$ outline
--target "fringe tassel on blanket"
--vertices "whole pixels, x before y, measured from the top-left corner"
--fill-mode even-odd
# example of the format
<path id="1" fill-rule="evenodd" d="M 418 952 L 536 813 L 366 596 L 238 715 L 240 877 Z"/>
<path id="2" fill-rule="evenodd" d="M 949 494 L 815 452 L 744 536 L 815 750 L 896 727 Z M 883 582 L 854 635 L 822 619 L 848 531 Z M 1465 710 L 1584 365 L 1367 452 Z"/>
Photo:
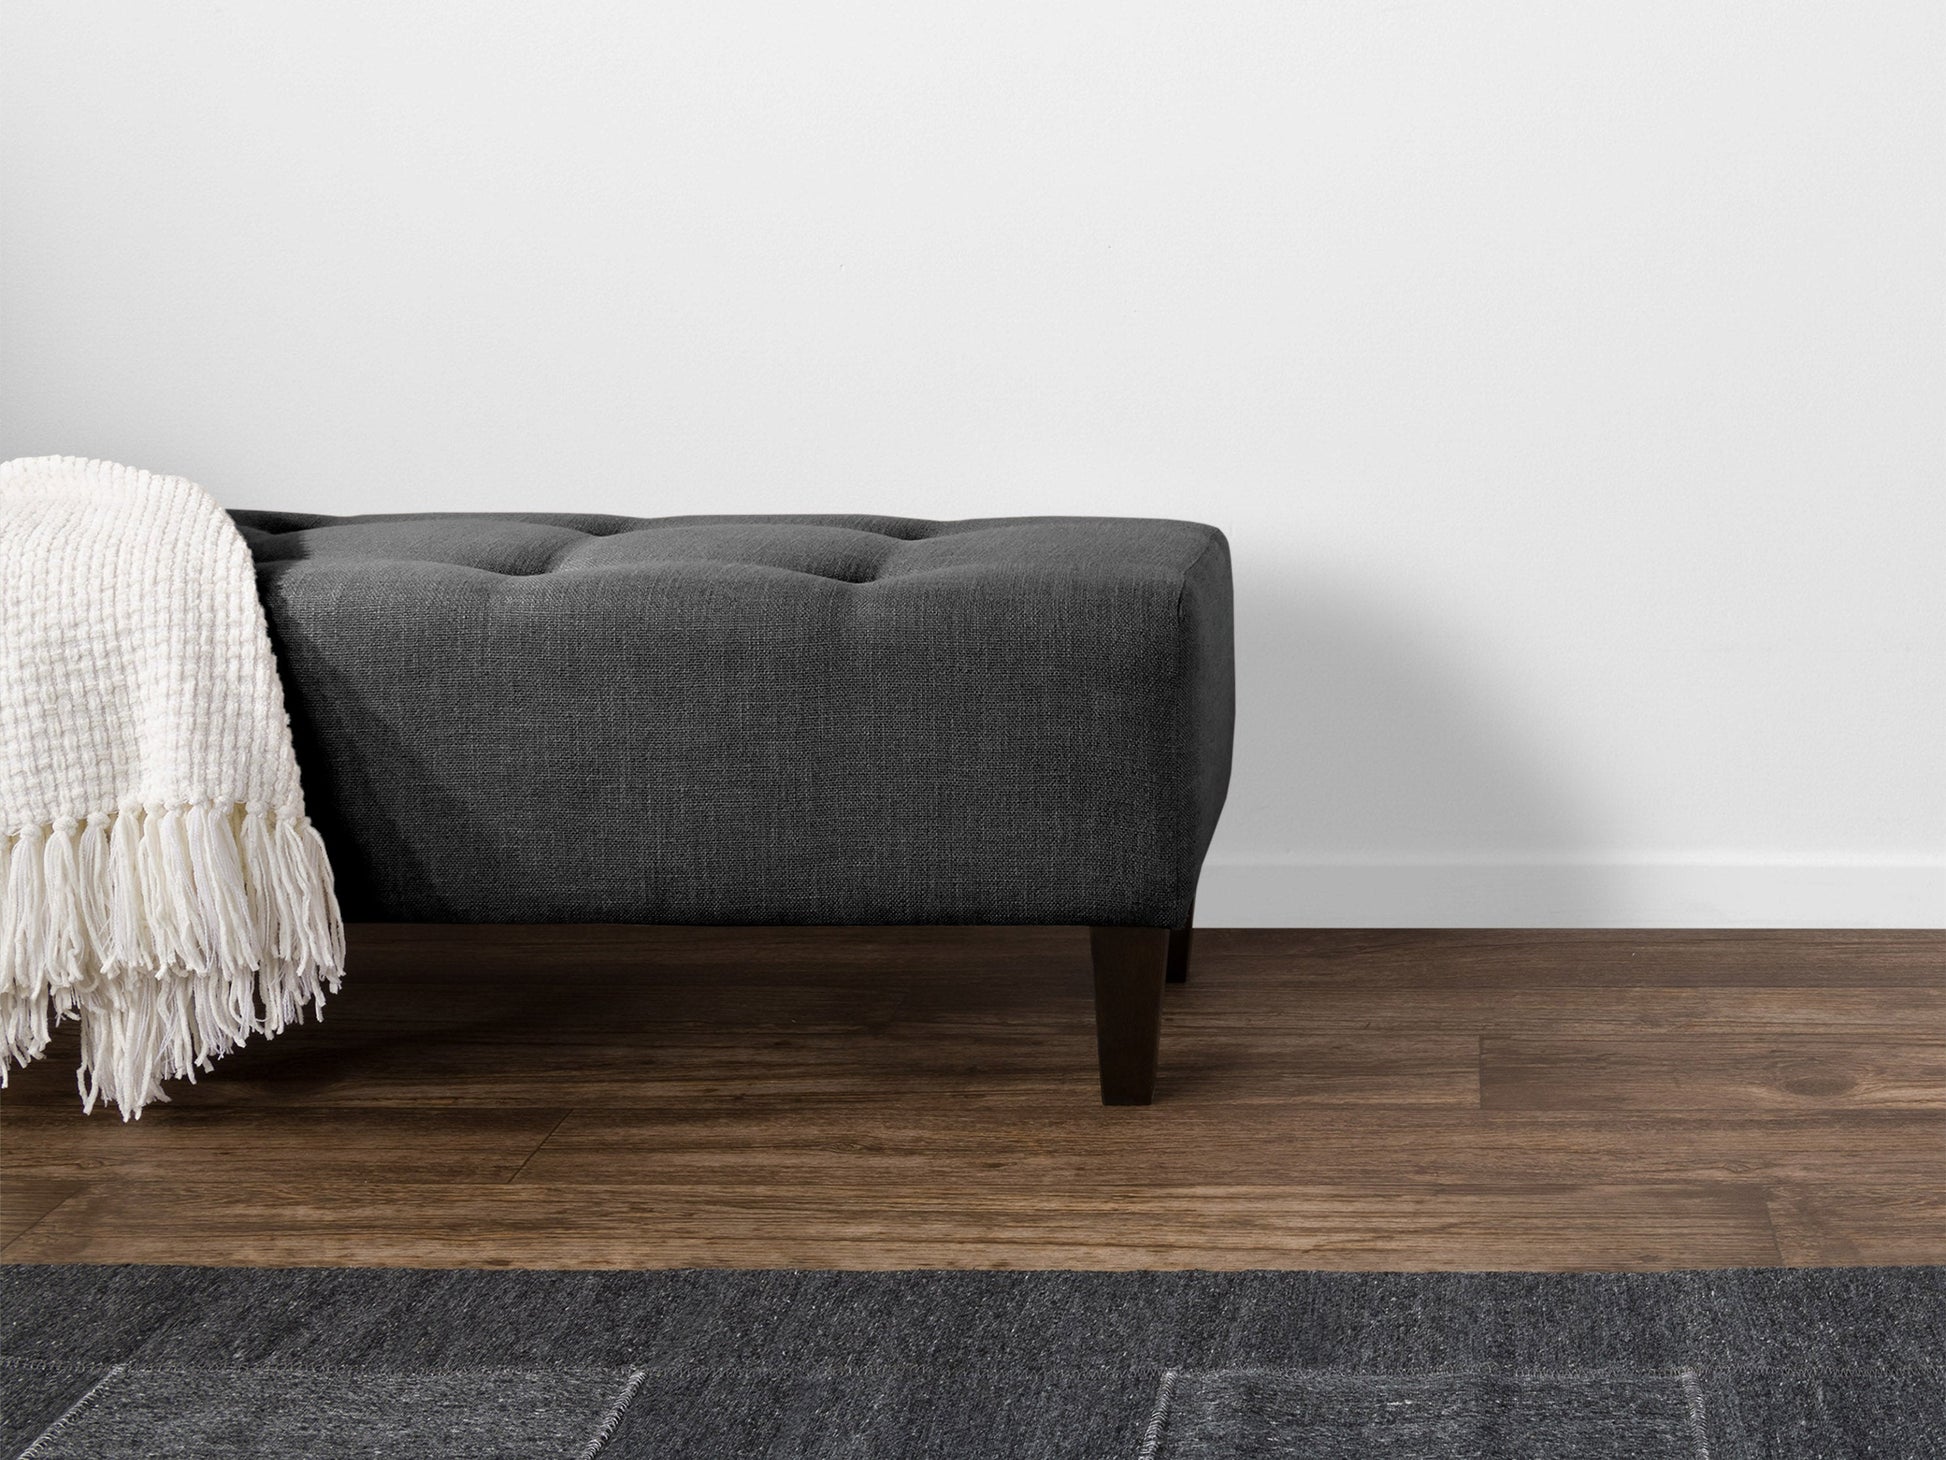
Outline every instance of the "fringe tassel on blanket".
<path id="1" fill-rule="evenodd" d="M 0 845 L 0 1085 L 11 1067 L 39 1057 L 59 1020 L 77 1017 L 81 1026 L 80 1091 L 88 1111 L 101 1100 L 137 1118 L 146 1102 L 167 1100 L 161 1082 L 205 1071 L 252 1035 L 274 1036 L 338 990 L 345 944 L 323 843 L 306 817 L 254 804 L 126 805 L 113 812 L 18 830 Z"/>

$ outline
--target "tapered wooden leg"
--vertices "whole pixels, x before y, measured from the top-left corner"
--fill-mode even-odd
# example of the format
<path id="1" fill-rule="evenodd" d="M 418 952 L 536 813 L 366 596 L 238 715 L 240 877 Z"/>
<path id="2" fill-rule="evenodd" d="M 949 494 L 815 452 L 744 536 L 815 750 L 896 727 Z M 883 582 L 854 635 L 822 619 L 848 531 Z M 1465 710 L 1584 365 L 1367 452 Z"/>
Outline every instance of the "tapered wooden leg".
<path id="1" fill-rule="evenodd" d="M 1193 935 L 1194 903 L 1181 927 L 1169 931 L 1166 982 L 1178 984 L 1187 982 Z"/>
<path id="2" fill-rule="evenodd" d="M 1105 1105 L 1146 1105 L 1152 1102 L 1157 1067 L 1162 1001 L 1171 934 L 1168 929 L 1097 926 L 1091 935 L 1102 1100 Z"/>

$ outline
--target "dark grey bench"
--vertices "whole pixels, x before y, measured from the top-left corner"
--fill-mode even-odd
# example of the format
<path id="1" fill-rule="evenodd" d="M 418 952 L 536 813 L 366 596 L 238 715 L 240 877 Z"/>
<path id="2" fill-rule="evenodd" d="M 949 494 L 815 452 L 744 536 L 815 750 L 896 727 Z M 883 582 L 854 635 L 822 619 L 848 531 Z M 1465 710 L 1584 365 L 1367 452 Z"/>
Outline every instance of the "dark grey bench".
<path id="1" fill-rule="evenodd" d="M 1188 522 L 1054 517 L 943 522 L 863 516 L 622 517 L 422 514 L 352 517 L 241 511 L 291 708 L 310 811 L 331 851 L 347 918 L 398 921 L 734 924 L 1072 924 L 1092 926 L 1103 1100 L 1146 1104 L 1153 1087 L 1163 979 L 1185 975 L 1196 880 L 1227 789 L 1233 714 L 1230 562 L 1221 532 Z"/>

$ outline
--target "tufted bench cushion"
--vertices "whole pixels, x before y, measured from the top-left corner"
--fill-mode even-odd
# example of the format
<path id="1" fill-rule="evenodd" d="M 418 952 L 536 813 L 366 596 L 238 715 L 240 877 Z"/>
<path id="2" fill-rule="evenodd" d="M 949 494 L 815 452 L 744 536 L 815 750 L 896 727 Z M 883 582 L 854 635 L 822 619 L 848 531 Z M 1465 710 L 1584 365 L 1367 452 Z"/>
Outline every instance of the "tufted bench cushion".
<path id="1" fill-rule="evenodd" d="M 546 514 L 331 516 L 240 510 L 285 681 L 310 807 L 332 853 L 347 917 L 388 920 L 721 923 L 1071 923 L 1173 927 L 1184 923 L 1227 783 L 1233 717 L 1228 546 L 1215 528 L 1185 522 L 1061 517 L 948 522 L 865 516 L 614 517 Z"/>

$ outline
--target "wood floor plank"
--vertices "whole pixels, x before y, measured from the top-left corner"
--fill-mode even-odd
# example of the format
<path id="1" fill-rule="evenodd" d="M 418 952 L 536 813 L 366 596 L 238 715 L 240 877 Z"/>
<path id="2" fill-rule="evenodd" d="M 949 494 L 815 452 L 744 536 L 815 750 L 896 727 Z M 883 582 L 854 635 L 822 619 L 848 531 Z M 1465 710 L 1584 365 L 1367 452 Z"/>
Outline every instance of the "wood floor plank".
<path id="1" fill-rule="evenodd" d="M 1558 987 L 1939 988 L 1946 983 L 1946 933 L 1936 930 L 1208 929 L 1197 930 L 1197 970 L 1217 968 L 1368 989 L 1442 987 L 1521 989 L 1540 983 Z M 942 927 L 683 928 L 598 925 L 463 926 L 359 924 L 348 928 L 353 968 L 424 971 L 429 959 L 457 972 L 515 966 L 533 958 L 632 976 L 682 968 L 844 970 L 908 968 L 917 976 L 951 979 L 1011 962 L 1066 962 L 1086 968 L 1087 930 L 1073 927 L 966 928 Z"/>
<path id="2" fill-rule="evenodd" d="M 20 1236 L 61 1203 L 82 1190 L 82 1182 L 42 1179 L 30 1175 L 15 1174 L 9 1161 L 7 1174 L 0 1181 L 0 1249 Z"/>
<path id="3" fill-rule="evenodd" d="M 1496 1110 L 1642 1110 L 1743 1112 L 1757 1110 L 1946 1110 L 1946 1039 L 1898 1041 L 1784 1033 L 1768 1038 L 1663 1034 L 1633 1038 L 1485 1038 L 1482 1042 L 1483 1105 Z"/>
<path id="4" fill-rule="evenodd" d="M 348 1018 L 312 1039 L 285 1039 L 233 1055 L 215 1076 L 176 1093 L 171 1109 L 258 1108 L 289 1101 L 343 1108 L 544 1108 L 661 1104 L 677 1098 L 846 1096 L 894 1102 L 956 1098 L 988 1105 L 1092 1107 L 1095 1075 L 1091 1004 L 1081 1003 L 1030 1029 L 973 1022 L 807 1031 L 731 1020 L 721 1024 L 643 1026 L 567 1039 L 537 1023 L 482 1035 L 477 1028 L 418 1028 L 413 1039 Z M 1478 1105 L 1479 1048 L 1471 1033 L 1381 1033 L 1170 1029 L 1164 1098 L 1313 1103 Z M 25 1071 L 9 1101 L 55 1114 L 73 1109 L 72 1078 L 45 1065 Z M 48 1062 L 58 1068 L 68 1051 L 58 1043 Z"/>
<path id="5" fill-rule="evenodd" d="M 1020 1002 L 990 993 L 996 1009 L 967 1008 L 954 1018 L 882 1020 L 851 1025 L 756 1022 L 726 1006 L 722 1018 L 682 1021 L 624 1009 L 599 1028 L 538 1009 L 497 1022 L 392 1020 L 389 1010 L 352 1009 L 327 1026 L 237 1053 L 214 1078 L 176 1092 L 177 1105 L 254 1104 L 276 1095 L 347 1105 L 416 1101 L 457 1106 L 624 1102 L 671 1084 L 815 1093 L 834 1084 L 921 1095 L 955 1074 L 988 1093 L 1045 1099 L 1091 1077 L 1089 1009 L 1082 996 L 1011 1012 Z M 1870 991 L 1807 998 L 1791 991 L 1746 990 L 1736 994 L 1640 990 L 1591 998 L 1533 990 L 1484 1009 L 1472 994 L 1447 1000 L 1333 993 L 1329 1002 L 1294 1005 L 1265 984 L 1243 998 L 1220 989 L 1173 992 L 1165 1012 L 1165 1078 L 1184 1090 L 1216 1081 L 1237 1098 L 1280 1098 L 1286 1090 L 1328 1099 L 1441 1100 L 1465 1099 L 1471 1035 L 1454 1032 L 1477 1026 L 1501 1053 L 1539 1042 L 1694 1038 L 1689 1046 L 1712 1058 L 1816 1031 L 1889 1046 L 1946 1029 L 1946 1005 L 1914 1005 L 1911 990 L 1889 990 L 1875 1013 L 1864 1008 Z M 11 1102 L 71 1106 L 70 1052 L 58 1041 L 47 1062 L 23 1073 Z M 762 1004 L 765 990 L 746 989 L 747 1004 Z M 577 1006 L 600 1005 L 599 997 L 577 995 Z M 1582 1059 L 1579 1044 L 1562 1058 Z"/>
<path id="6" fill-rule="evenodd" d="M 125 1123 L 109 1114 L 84 1115 L 77 1109 L 34 1106 L 5 1110 L 6 1170 L 42 1180 L 179 1180 L 184 1182 L 365 1179 L 434 1183 L 510 1180 L 568 1113 L 562 1109 L 436 1109 L 369 1107 L 189 1107 L 173 1104 L 149 1109 L 139 1122 Z"/>
<path id="7" fill-rule="evenodd" d="M 1739 1117 L 1495 1111 L 1399 1106 L 1300 1108 L 1285 1105 L 1162 1100 L 1136 1120 L 1105 1110 L 1010 1109 L 977 1103 L 917 1107 L 864 1099 L 727 1096 L 715 1101 L 673 1100 L 661 1106 L 583 1109 L 567 1117 L 516 1178 L 548 1185 L 795 1183 L 981 1185 L 1056 1196 L 1093 1186 L 1136 1191 L 1148 1184 L 1272 1184 L 1294 1180 L 1454 1185 L 1685 1184 L 1815 1181 L 1946 1186 L 1946 1115 L 1905 1112 Z"/>
<path id="8" fill-rule="evenodd" d="M 1541 984 L 1561 988 L 1673 987 L 1939 988 L 1946 983 L 1946 932 L 1931 930 L 1744 930 L 1474 929 L 1450 930 L 1220 929 L 1199 933 L 1198 956 L 1241 972 L 1269 969 L 1316 983 L 1345 983 L 1367 990 L 1428 985 L 1518 990 Z"/>
<path id="9" fill-rule="evenodd" d="M 1935 1265 L 1946 1263 L 1946 1183 L 1881 1186 L 1800 1183 L 1778 1187 L 1770 1194 L 1770 1215 L 1784 1260 L 1791 1265 Z"/>
<path id="10" fill-rule="evenodd" d="M 1463 1188 L 1421 1186 L 1199 1186 L 1077 1192 L 1059 1204 L 989 1186 L 947 1189 L 918 1184 L 849 1188 L 822 1182 L 806 1187 L 777 1184 L 755 1194 L 746 1186 L 448 1186 L 429 1210 L 423 1185 L 285 1184 L 197 1191 L 152 1182 L 94 1186 L 63 1204 L 8 1249 L 9 1260 L 32 1262 L 138 1261 L 255 1265 L 316 1264 L 581 1268 L 697 1266 L 1206 1268 L 1299 1267 L 1350 1269 L 1593 1269 L 1774 1264 L 1779 1261 L 1762 1189 L 1754 1186 Z"/>
<path id="11" fill-rule="evenodd" d="M 1252 1032 L 1388 1031 L 1400 1034 L 1433 1034 L 1460 1029 L 1507 1037 L 1529 1034 L 1590 1037 L 1633 1036 L 1662 1032 L 1733 1037 L 1755 1034 L 1849 1034 L 1863 1038 L 1909 1038 L 1928 1030 L 1946 1038 L 1946 989 L 1863 987 L 1833 990 L 1748 987 L 1731 990 L 1626 986 L 1591 989 L 1538 984 L 1518 989 L 1316 987 L 1265 969 L 1248 974 Z M 994 983 L 978 995 L 960 991 L 914 991 L 901 1010 L 899 1024 L 929 1027 L 962 1023 L 1001 1028 L 1035 1023 L 1049 1016 L 1045 1003 Z M 1170 1030 L 1179 1037 L 1202 1030 L 1238 1031 L 1239 993 L 1217 969 L 1197 998 L 1170 1002 Z M 919 1005 L 927 997 L 952 1007 L 952 1013 L 931 1014 Z"/>

